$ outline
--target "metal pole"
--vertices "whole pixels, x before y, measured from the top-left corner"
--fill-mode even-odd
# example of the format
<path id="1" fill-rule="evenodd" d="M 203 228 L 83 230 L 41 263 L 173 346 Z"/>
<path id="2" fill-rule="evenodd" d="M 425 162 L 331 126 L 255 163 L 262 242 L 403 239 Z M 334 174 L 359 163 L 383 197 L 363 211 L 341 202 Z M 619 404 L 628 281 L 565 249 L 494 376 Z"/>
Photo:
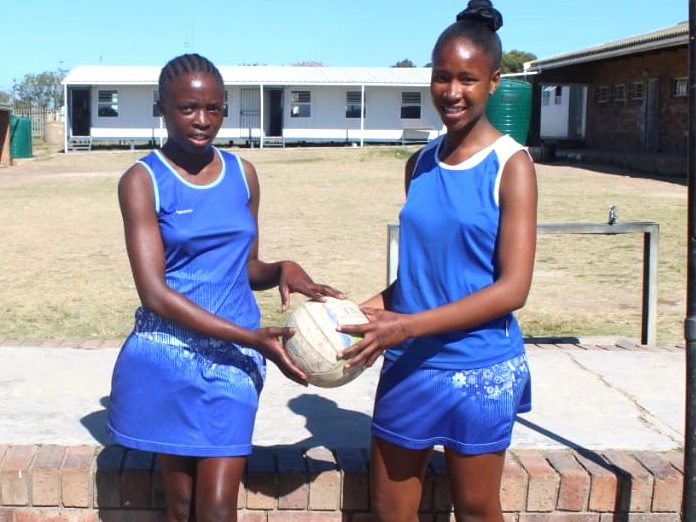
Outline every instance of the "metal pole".
<path id="1" fill-rule="evenodd" d="M 684 483 L 682 505 L 682 521 L 696 521 L 696 156 L 696 0 L 689 0 L 689 34 L 688 67 L 689 71 L 688 126 L 687 172 L 688 188 L 687 295 L 685 329 L 686 353 L 686 397 L 684 463 Z"/>

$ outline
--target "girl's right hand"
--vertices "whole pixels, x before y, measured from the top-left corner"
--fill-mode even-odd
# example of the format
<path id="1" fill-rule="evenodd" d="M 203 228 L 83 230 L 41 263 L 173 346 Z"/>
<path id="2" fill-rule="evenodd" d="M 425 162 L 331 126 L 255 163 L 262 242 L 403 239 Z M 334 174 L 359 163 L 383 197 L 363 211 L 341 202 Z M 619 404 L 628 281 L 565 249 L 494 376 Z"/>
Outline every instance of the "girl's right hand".
<path id="1" fill-rule="evenodd" d="M 337 330 L 363 339 L 337 354 L 337 359 L 347 359 L 347 367 L 362 365 L 367 369 L 372 366 L 385 349 L 398 345 L 409 338 L 406 326 L 406 315 L 371 307 L 361 306 L 361 309 L 370 322 L 354 325 L 340 325 Z"/>
<path id="2" fill-rule="evenodd" d="M 305 374 L 295 365 L 284 348 L 286 340 L 295 333 L 295 329 L 288 327 L 264 327 L 255 331 L 257 342 L 254 344 L 263 355 L 277 366 L 286 377 L 304 386 L 308 385 L 307 378 Z"/>

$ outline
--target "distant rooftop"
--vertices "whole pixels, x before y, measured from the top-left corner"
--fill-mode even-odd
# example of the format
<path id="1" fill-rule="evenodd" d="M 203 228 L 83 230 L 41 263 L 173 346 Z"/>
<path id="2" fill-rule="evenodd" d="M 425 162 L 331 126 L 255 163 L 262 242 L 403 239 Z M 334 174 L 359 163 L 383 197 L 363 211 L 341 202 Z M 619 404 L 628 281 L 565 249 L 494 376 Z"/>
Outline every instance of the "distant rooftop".
<path id="1" fill-rule="evenodd" d="M 312 67 L 290 66 L 220 66 L 219 68 L 226 85 L 349 85 L 356 86 L 365 85 L 380 86 L 401 85 L 426 86 L 430 84 L 431 68 L 363 67 Z M 62 84 L 77 85 L 112 85 L 116 84 L 149 85 L 157 85 L 161 66 L 102 66 L 81 65 L 69 70 Z"/>
<path id="2" fill-rule="evenodd" d="M 525 71 L 536 72 L 582 63 L 602 60 L 641 52 L 658 50 L 664 48 L 670 48 L 688 44 L 688 22 L 683 22 L 674 26 L 611 42 L 579 50 L 531 61 L 524 64 Z"/>

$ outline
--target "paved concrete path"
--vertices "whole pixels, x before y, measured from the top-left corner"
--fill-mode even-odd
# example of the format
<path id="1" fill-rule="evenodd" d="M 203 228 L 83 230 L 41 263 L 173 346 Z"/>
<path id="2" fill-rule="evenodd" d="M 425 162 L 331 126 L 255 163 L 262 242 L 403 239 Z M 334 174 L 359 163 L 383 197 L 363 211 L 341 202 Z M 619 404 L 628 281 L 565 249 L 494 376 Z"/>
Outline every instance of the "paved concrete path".
<path id="1" fill-rule="evenodd" d="M 669 450 L 683 446 L 685 395 L 685 355 L 682 349 L 584 349 L 579 346 L 528 345 L 528 353 L 533 381 L 533 411 L 518 418 L 513 439 L 514 448 L 561 448 Z M 79 349 L 71 347 L 10 346 L 0 346 L 0 444 L 107 444 L 111 442 L 104 428 L 112 368 L 118 352 L 117 348 Z M 262 395 L 254 443 L 261 446 L 286 445 L 342 447 L 369 447 L 370 416 L 378 372 L 377 368 L 370 369 L 353 382 L 337 389 L 305 388 L 285 379 L 273 365 L 269 365 L 268 379 Z"/>

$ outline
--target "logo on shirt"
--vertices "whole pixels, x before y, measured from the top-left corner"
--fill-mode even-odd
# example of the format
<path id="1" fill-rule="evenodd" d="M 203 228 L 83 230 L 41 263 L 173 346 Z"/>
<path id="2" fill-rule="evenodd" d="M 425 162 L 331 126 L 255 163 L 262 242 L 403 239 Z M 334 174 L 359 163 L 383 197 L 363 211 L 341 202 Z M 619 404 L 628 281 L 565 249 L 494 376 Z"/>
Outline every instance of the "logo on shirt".
<path id="1" fill-rule="evenodd" d="M 181 210 L 177 210 L 176 209 L 175 214 L 179 215 L 182 214 L 188 214 L 193 213 L 193 209 L 183 209 Z"/>

